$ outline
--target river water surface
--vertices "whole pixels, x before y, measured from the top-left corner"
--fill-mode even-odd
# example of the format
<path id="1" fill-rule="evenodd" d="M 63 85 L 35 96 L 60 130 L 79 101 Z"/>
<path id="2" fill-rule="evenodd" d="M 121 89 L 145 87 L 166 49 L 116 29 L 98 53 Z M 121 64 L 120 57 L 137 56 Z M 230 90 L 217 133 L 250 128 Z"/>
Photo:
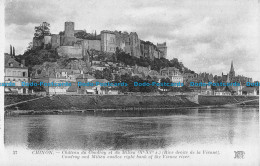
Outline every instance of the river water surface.
<path id="1" fill-rule="evenodd" d="M 119 111 L 97 112 L 51 115 L 31 115 L 5 116 L 5 147 L 16 146 L 32 149 L 150 149 L 167 148 L 185 145 L 242 145 L 256 145 L 259 137 L 259 109 L 251 107 L 213 107 L 209 108 L 191 108 L 167 110 L 135 111 Z"/>

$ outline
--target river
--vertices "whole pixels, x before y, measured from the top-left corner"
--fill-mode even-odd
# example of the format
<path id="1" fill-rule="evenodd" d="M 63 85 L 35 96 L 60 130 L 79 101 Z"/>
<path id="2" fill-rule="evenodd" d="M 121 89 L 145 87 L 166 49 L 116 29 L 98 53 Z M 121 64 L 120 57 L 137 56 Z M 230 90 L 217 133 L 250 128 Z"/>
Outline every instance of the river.
<path id="1" fill-rule="evenodd" d="M 258 143 L 259 129 L 259 108 L 253 107 L 205 107 L 201 108 L 182 108 L 170 110 L 132 111 L 110 111 L 82 113 L 63 114 L 53 115 L 27 115 L 5 116 L 5 146 L 10 147 L 17 146 L 32 149 L 125 149 L 155 149 L 168 148 L 185 145 L 238 145 L 253 146 Z"/>

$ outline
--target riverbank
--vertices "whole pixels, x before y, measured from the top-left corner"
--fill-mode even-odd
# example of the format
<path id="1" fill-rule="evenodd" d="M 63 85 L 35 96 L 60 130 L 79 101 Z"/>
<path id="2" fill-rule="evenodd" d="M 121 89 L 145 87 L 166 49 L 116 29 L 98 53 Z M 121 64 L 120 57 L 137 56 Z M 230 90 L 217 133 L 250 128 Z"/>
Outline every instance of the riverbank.
<path id="1" fill-rule="evenodd" d="M 28 97 L 27 95 L 26 100 L 23 99 L 23 96 L 17 95 L 5 95 L 5 102 L 6 110 L 42 110 L 40 111 L 49 110 L 66 110 L 70 109 L 75 110 L 98 109 L 120 109 L 137 108 L 158 107 L 165 108 L 170 107 L 191 106 L 195 106 L 199 105 L 192 101 L 186 96 L 155 96 L 133 95 L 102 95 L 104 96 L 96 95 L 65 95 L 47 96 L 43 98 L 29 102 L 20 103 L 16 105 L 12 105 L 14 103 L 33 99 L 34 98 L 38 98 L 38 96 L 32 97 L 34 96 Z"/>
<path id="2" fill-rule="evenodd" d="M 144 95 L 60 95 L 41 97 L 37 96 L 23 95 L 5 95 L 5 110 L 8 111 L 15 110 L 19 112 L 26 110 L 26 112 L 34 112 L 41 111 L 51 112 L 55 111 L 56 113 L 69 111 L 78 112 L 93 110 L 133 110 L 162 109 L 184 107 L 194 107 L 202 106 L 223 105 L 229 104 L 248 105 L 259 105 L 259 100 L 258 96 L 218 96 L 184 95 L 175 95 L 177 96 L 165 95 L 152 96 Z"/>
<path id="3" fill-rule="evenodd" d="M 201 105 L 220 105 L 233 104 L 250 105 L 259 105 L 259 96 L 247 96 L 243 95 L 237 96 L 217 96 L 211 95 L 213 96 L 205 95 L 199 95 L 198 98 L 198 103 Z"/>

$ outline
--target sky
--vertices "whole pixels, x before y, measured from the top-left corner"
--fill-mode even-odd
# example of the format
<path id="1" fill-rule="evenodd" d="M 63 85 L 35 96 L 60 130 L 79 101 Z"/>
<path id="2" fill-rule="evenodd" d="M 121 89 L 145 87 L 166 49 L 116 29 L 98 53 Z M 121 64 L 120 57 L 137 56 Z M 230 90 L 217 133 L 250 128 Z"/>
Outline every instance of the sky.
<path id="1" fill-rule="evenodd" d="M 56 34 L 64 30 L 64 21 L 74 21 L 76 30 L 84 29 L 90 33 L 96 30 L 98 34 L 102 30 L 113 30 L 133 32 L 137 32 L 140 39 L 153 42 L 155 44 L 163 42 L 167 42 L 168 52 L 167 59 L 177 58 L 188 68 L 198 73 L 203 72 L 211 73 L 214 75 L 228 74 L 231 62 L 233 60 L 236 75 L 242 75 L 253 78 L 253 80 L 260 80 L 260 68 L 259 41 L 260 37 L 259 32 L 259 2 L 255 0 L 147 0 L 48 0 L 6 0 L 5 5 L 5 51 L 9 53 L 9 44 L 13 45 L 16 49 L 16 54 L 23 54 L 27 47 L 29 42 L 31 42 L 34 34 L 34 27 L 39 25 L 43 22 L 50 23 L 51 34 Z"/>

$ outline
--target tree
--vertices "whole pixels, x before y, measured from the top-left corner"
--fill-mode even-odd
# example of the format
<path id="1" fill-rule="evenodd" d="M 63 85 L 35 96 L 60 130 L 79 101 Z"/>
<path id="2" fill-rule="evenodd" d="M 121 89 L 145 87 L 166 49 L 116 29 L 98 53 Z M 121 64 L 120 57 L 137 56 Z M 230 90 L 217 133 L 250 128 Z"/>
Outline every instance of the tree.
<path id="1" fill-rule="evenodd" d="M 104 80 L 105 79 L 109 81 L 111 81 L 113 79 L 111 71 L 109 69 L 106 68 L 102 71 L 103 73 Z"/>
<path id="2" fill-rule="evenodd" d="M 15 48 L 13 46 L 13 56 L 15 56 Z"/>
<path id="3" fill-rule="evenodd" d="M 76 33 L 75 32 L 75 37 L 78 38 L 82 39 L 95 40 L 97 39 L 96 32 L 94 33 L 96 34 L 92 34 L 85 32 L 87 31 L 81 31 Z"/>
<path id="4" fill-rule="evenodd" d="M 191 92 L 191 90 L 187 85 L 184 85 L 181 87 L 181 91 L 184 92 Z"/>
<path id="5" fill-rule="evenodd" d="M 32 49 L 33 47 L 33 43 L 31 42 L 27 44 L 29 45 L 28 46 L 26 51 L 28 51 Z"/>
<path id="6" fill-rule="evenodd" d="M 129 87 L 131 80 L 130 81 L 131 75 L 129 74 L 123 74 L 125 75 L 121 75 L 121 82 L 127 83 L 129 85 L 127 86 L 120 86 L 118 87 L 119 91 L 124 93 L 125 92 L 129 92 Z"/>
<path id="7" fill-rule="evenodd" d="M 96 70 L 94 74 L 95 78 L 98 79 L 103 79 L 104 78 L 103 75 L 102 71 Z"/>
<path id="8" fill-rule="evenodd" d="M 51 35 L 50 30 L 50 24 L 46 22 L 42 22 L 44 23 L 40 24 L 40 26 L 36 26 L 35 29 L 34 37 L 38 39 L 43 39 L 45 35 L 46 36 Z"/>
<path id="9" fill-rule="evenodd" d="M 166 78 L 162 78 L 160 82 L 160 83 L 167 84 L 165 85 L 172 83 L 170 79 L 168 77 Z M 168 86 L 161 86 L 162 89 L 167 90 L 165 89 L 169 89 L 172 87 Z"/>
<path id="10" fill-rule="evenodd" d="M 116 74 L 115 73 L 114 83 L 118 83 L 122 80 L 121 79 L 120 75 Z"/>
<path id="11" fill-rule="evenodd" d="M 44 87 L 43 86 L 43 85 L 40 86 L 29 86 L 29 90 L 33 90 L 35 92 L 45 92 L 46 91 Z M 39 82 L 34 82 L 37 83 L 39 85 Z"/>
<path id="12" fill-rule="evenodd" d="M 12 54 L 13 49 L 12 51 L 12 45 L 10 45 L 10 56 L 12 56 L 13 52 Z"/>

